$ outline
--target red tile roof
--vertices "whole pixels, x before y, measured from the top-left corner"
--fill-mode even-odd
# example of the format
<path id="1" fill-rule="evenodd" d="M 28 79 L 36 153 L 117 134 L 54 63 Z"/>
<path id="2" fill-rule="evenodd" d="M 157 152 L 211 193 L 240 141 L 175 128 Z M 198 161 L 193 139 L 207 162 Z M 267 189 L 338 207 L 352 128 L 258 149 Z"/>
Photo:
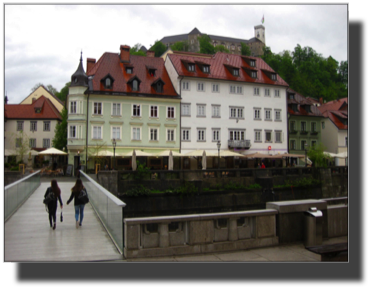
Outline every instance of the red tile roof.
<path id="1" fill-rule="evenodd" d="M 343 110 L 347 110 L 348 100 L 348 98 L 341 98 L 343 99 L 330 101 L 326 103 L 321 105 L 319 108 L 322 113 L 324 113 L 327 111 L 334 111 Z"/>
<path id="2" fill-rule="evenodd" d="M 335 124 L 338 129 L 343 130 L 348 130 L 348 123 L 346 124 L 343 123 L 341 119 L 339 119 L 339 117 L 343 119 L 343 120 L 347 120 L 348 119 L 347 112 L 343 111 L 328 111 L 326 117 L 327 117 Z M 343 114 L 346 113 L 346 115 Z"/>
<path id="3" fill-rule="evenodd" d="M 319 107 L 312 105 L 315 103 L 309 98 L 305 98 L 304 96 L 290 88 L 288 88 L 287 91 L 289 93 L 294 94 L 294 99 L 287 99 L 288 107 L 288 113 L 292 115 L 303 116 L 318 116 L 322 117 L 323 116 L 319 109 Z M 293 111 L 291 104 L 296 104 L 297 106 L 297 112 Z M 305 108 L 305 105 L 310 105 L 310 111 L 312 112 L 307 112 Z"/>
<path id="4" fill-rule="evenodd" d="M 273 69 L 260 58 L 256 57 L 248 57 L 256 61 L 256 65 L 254 69 L 239 55 L 228 54 L 219 52 L 212 56 L 203 58 L 189 53 L 182 52 L 181 54 L 179 53 L 168 54 L 168 57 L 173 64 L 179 76 L 193 77 L 211 79 L 226 80 L 242 82 L 256 83 L 283 86 L 289 86 L 277 73 L 277 80 L 274 81 L 269 78 L 265 72 L 268 71 L 272 73 L 276 73 Z M 195 60 L 199 63 L 203 63 L 210 66 L 210 73 L 204 73 L 200 68 L 197 64 L 194 72 L 189 72 L 183 62 L 189 61 L 191 62 Z M 257 70 L 257 79 L 251 78 L 243 68 Z M 233 76 L 228 69 L 228 67 L 232 67 L 239 68 L 239 76 Z"/>
<path id="5" fill-rule="evenodd" d="M 41 96 L 36 100 L 31 103 L 33 104 L 6 104 L 4 110 L 5 115 L 6 119 L 31 119 L 40 120 L 44 119 L 63 120 L 59 112 L 49 99 L 44 96 Z M 41 108 L 41 112 L 36 114 L 35 108 Z"/>
<path id="6" fill-rule="evenodd" d="M 98 62 L 96 62 L 92 69 L 88 72 L 88 76 L 93 76 L 92 83 L 92 91 L 105 92 L 140 94 L 145 94 L 154 96 L 171 97 L 179 97 L 175 90 L 167 72 L 164 66 L 164 62 L 162 58 L 154 57 L 149 57 L 130 55 L 130 62 L 127 64 L 121 62 L 120 59 L 119 54 L 106 52 L 101 57 Z M 157 93 L 152 85 L 160 77 L 165 84 L 162 93 Z M 101 81 L 108 73 L 114 80 L 111 89 L 107 89 Z M 139 91 L 133 91 L 131 85 L 126 83 L 136 76 L 141 82 L 139 87 Z M 127 74 L 124 67 L 133 67 L 133 74 Z M 148 68 L 156 69 L 154 77 L 149 74 Z"/>

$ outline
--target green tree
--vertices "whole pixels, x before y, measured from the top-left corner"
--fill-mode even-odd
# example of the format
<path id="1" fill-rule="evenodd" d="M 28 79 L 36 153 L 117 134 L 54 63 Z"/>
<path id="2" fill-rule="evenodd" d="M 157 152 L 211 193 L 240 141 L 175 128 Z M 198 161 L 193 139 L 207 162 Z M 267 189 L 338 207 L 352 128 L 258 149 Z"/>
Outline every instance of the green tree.
<path id="1" fill-rule="evenodd" d="M 160 57 L 167 49 L 165 45 L 161 42 L 157 40 L 156 40 L 153 46 L 151 46 L 150 50 L 155 52 L 155 57 Z"/>
<path id="2" fill-rule="evenodd" d="M 246 43 L 242 42 L 241 43 L 241 55 L 246 56 L 250 56 L 251 54 L 250 48 L 249 47 Z"/>
<path id="3" fill-rule="evenodd" d="M 140 50 L 142 45 L 139 43 L 135 44 L 130 50 L 130 53 L 131 55 L 146 56 L 146 53 L 141 50 Z"/>
<path id="4" fill-rule="evenodd" d="M 211 39 L 207 34 L 206 36 L 205 34 L 199 37 L 198 36 L 198 40 L 200 44 L 200 49 L 199 53 L 206 54 L 215 54 L 215 50 L 213 45 L 211 43 Z"/>
<path id="5" fill-rule="evenodd" d="M 53 147 L 57 148 L 55 149 L 63 150 L 63 148 L 67 148 L 67 120 L 68 112 L 66 108 L 63 108 L 62 112 L 60 113 L 62 118 L 62 122 L 56 125 L 55 130 L 55 135 L 52 141 Z"/>
<path id="6" fill-rule="evenodd" d="M 187 41 L 179 41 L 170 46 L 170 48 L 174 51 L 188 51 L 189 49 L 189 45 Z"/>
<path id="7" fill-rule="evenodd" d="M 327 160 L 331 160 L 332 159 L 323 153 L 326 148 L 324 147 L 322 143 L 320 143 L 317 145 L 311 146 L 308 152 L 307 153 L 308 158 L 313 162 L 313 166 L 316 167 L 327 167 Z"/>
<path id="8" fill-rule="evenodd" d="M 94 145 L 96 146 L 91 146 L 91 148 L 89 148 L 89 156 L 94 158 L 94 165 L 99 164 L 100 164 L 100 170 L 103 170 L 103 168 L 106 162 L 106 157 L 100 155 L 100 153 L 106 146 L 106 142 L 103 141 L 103 142 L 98 143 L 98 142 Z"/>
<path id="9" fill-rule="evenodd" d="M 214 47 L 215 54 L 217 52 L 227 53 L 231 53 L 230 52 L 227 48 L 222 45 L 218 45 Z"/>
<path id="10" fill-rule="evenodd" d="M 67 98 L 69 91 L 69 87 L 71 84 L 71 82 L 67 82 L 64 87 L 59 91 L 61 92 L 58 92 L 55 94 L 58 99 L 64 102 L 68 101 L 67 100 Z"/>
<path id="11" fill-rule="evenodd" d="M 21 130 L 16 133 L 12 133 L 11 136 L 15 141 L 16 147 L 15 151 L 19 160 L 19 161 L 23 162 L 24 158 L 24 156 L 26 156 L 28 151 L 30 150 L 29 137 Z"/>

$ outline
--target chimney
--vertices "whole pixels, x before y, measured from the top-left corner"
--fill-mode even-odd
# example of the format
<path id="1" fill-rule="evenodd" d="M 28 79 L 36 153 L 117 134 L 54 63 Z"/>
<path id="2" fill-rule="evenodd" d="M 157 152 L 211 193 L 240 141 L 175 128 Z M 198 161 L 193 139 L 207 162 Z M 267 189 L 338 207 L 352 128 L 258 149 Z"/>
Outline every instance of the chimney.
<path id="1" fill-rule="evenodd" d="M 155 52 L 153 51 L 148 50 L 146 53 L 147 57 L 154 57 L 155 56 Z"/>
<path id="2" fill-rule="evenodd" d="M 129 53 L 130 47 L 126 45 L 121 45 L 120 48 L 120 60 L 123 62 L 129 62 L 130 60 L 130 51 Z"/>
<path id="3" fill-rule="evenodd" d="M 319 102 L 321 104 L 323 104 L 323 99 L 324 98 L 320 97 Z"/>
<path id="4" fill-rule="evenodd" d="M 91 58 L 87 58 L 87 63 L 86 72 L 87 76 L 90 70 L 91 72 L 91 70 L 94 66 L 96 62 L 96 59 Z"/>

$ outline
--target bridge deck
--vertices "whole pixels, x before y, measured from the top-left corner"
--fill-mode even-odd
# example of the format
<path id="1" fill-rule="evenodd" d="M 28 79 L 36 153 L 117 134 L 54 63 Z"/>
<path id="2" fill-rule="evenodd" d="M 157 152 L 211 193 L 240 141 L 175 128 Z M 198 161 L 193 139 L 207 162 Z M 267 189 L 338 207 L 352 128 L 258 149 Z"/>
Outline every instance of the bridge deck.
<path id="1" fill-rule="evenodd" d="M 41 186 L 35 191 L 23 205 L 4 225 L 4 239 L 5 253 L 4 260 L 7 262 L 18 262 L 39 261 L 43 262 L 56 261 L 100 261 L 119 260 L 124 258 L 119 253 L 97 216 L 90 203 L 86 205 L 84 212 L 83 226 L 77 229 L 75 224 L 74 209 L 74 204 L 73 200 L 68 206 L 66 203 L 69 198 L 74 182 L 57 182 L 62 192 L 61 196 L 64 204 L 62 211 L 63 215 L 63 223 L 59 219 L 61 210 L 58 202 L 57 219 L 57 226 L 56 230 L 52 230 L 49 224 L 48 215 L 42 202 L 46 190 L 51 183 L 41 182 Z"/>

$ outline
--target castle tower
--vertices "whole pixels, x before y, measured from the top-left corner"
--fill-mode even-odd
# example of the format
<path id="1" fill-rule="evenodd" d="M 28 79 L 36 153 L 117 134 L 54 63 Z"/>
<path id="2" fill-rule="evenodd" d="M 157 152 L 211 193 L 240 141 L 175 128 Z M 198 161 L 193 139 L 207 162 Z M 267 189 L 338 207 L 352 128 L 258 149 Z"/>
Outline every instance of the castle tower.
<path id="1" fill-rule="evenodd" d="M 265 27 L 262 25 L 258 25 L 254 27 L 255 33 L 255 38 L 259 39 L 261 41 L 265 44 Z"/>

